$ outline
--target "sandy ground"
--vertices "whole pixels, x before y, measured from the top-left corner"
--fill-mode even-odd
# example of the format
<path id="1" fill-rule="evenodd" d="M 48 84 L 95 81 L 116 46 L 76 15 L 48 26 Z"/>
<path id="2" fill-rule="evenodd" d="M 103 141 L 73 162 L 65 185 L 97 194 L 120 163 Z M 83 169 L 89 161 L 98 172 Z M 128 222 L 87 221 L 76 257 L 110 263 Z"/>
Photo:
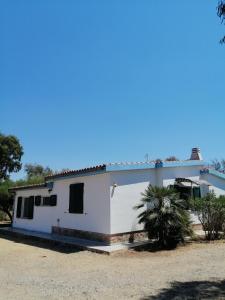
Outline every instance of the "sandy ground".
<path id="1" fill-rule="evenodd" d="M 130 251 L 110 256 L 83 251 L 76 252 L 74 249 L 66 250 L 60 247 L 46 248 L 46 244 L 36 242 L 29 244 L 25 241 L 20 243 L 16 240 L 9 240 L 0 238 L 0 299 L 101 299 L 225 299 L 225 242 L 191 244 L 172 251 L 149 252 L 145 251 L 140 252 Z"/>

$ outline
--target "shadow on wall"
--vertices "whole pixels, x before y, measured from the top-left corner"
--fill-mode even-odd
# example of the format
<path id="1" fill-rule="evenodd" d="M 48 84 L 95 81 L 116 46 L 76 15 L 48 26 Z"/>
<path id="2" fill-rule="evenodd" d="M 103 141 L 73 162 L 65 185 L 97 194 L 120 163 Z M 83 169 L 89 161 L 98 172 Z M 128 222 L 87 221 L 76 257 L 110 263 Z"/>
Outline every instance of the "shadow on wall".
<path id="1" fill-rule="evenodd" d="M 141 299 L 143 300 L 172 300 L 170 299 L 179 300 L 204 299 L 225 299 L 225 280 L 220 280 L 222 281 L 202 281 L 180 282 L 174 282 L 172 283 L 170 288 L 166 289 L 164 289 L 154 296 L 151 296 L 147 297 Z"/>

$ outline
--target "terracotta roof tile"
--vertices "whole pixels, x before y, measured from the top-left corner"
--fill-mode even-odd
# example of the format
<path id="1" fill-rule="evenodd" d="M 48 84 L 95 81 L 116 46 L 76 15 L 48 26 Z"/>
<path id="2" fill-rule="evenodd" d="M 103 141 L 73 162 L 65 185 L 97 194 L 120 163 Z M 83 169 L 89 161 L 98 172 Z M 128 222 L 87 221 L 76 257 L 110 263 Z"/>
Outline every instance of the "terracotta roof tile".
<path id="1" fill-rule="evenodd" d="M 93 172 L 100 171 L 102 171 L 106 170 L 106 164 L 101 164 L 103 165 L 99 165 L 85 168 L 81 169 L 74 170 L 70 170 L 63 172 L 58 173 L 50 175 L 45 177 L 45 180 L 48 180 L 46 181 L 60 177 L 83 174 Z"/>

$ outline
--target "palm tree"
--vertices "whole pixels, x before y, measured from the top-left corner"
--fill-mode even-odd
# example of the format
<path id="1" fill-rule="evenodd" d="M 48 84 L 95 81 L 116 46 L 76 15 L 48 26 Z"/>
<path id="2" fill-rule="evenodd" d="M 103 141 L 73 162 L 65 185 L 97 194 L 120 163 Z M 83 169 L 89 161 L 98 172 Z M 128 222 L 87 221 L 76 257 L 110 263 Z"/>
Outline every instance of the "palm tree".
<path id="1" fill-rule="evenodd" d="M 181 199 L 179 195 L 175 190 L 168 187 L 163 187 L 153 186 L 149 185 L 148 187 L 142 195 L 141 203 L 135 207 L 138 209 L 142 209 L 142 212 L 138 215 L 139 223 L 144 223 L 145 227 L 149 234 L 149 238 L 156 239 L 161 247 L 172 247 L 176 246 L 180 242 L 184 242 L 184 237 L 191 234 L 192 232 L 190 225 L 191 224 L 189 212 L 185 209 L 186 205 L 185 200 Z"/>

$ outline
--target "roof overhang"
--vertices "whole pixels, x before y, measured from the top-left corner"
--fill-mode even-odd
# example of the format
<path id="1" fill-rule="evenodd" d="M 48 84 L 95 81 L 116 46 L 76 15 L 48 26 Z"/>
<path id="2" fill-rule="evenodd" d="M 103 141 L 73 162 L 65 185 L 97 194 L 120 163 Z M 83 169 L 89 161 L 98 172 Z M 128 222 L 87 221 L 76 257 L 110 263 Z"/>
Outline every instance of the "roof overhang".
<path id="1" fill-rule="evenodd" d="M 208 165 L 204 161 L 194 160 L 187 160 L 185 161 L 156 161 L 129 163 L 130 162 L 124 163 L 115 163 L 105 164 L 87 168 L 77 170 L 73 170 L 59 173 L 55 174 L 45 177 L 45 183 L 32 185 L 22 186 L 10 188 L 9 191 L 14 191 L 31 189 L 48 188 L 48 183 L 57 180 L 78 177 L 90 176 L 97 175 L 108 172 L 121 171 L 132 171 L 139 170 L 154 169 L 158 169 L 176 167 L 192 167 L 196 166 L 203 167 Z M 225 179 L 225 174 L 224 177 Z"/>
<path id="2" fill-rule="evenodd" d="M 8 192 L 13 192 L 21 190 L 37 189 L 39 189 L 48 188 L 46 184 L 47 183 L 43 183 L 39 184 L 35 184 L 23 186 L 18 186 L 7 189 L 10 191 Z"/>
<path id="3" fill-rule="evenodd" d="M 118 163 L 106 165 L 106 171 L 110 172 L 115 171 L 121 171 L 138 170 L 153 169 L 157 168 L 158 169 L 162 168 L 181 167 L 192 167 L 196 166 L 203 167 L 207 165 L 207 163 L 203 161 L 195 160 L 189 160 L 185 161 L 161 161 L 160 166 L 157 162 L 153 161 L 149 162 L 131 163 Z"/>

